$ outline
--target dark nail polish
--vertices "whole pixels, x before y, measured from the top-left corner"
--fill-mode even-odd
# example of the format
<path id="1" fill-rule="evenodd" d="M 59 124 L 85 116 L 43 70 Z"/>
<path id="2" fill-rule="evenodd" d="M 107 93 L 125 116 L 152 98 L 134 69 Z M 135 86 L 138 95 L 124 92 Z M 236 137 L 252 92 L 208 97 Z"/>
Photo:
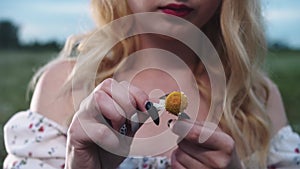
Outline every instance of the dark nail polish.
<path id="1" fill-rule="evenodd" d="M 159 125 L 160 121 L 158 111 L 156 108 L 156 106 L 155 108 L 151 102 L 150 102 L 152 106 L 151 107 L 148 111 L 149 114 L 152 120 L 153 120 L 156 125 Z"/>
<path id="2" fill-rule="evenodd" d="M 160 118 L 157 118 L 153 120 L 156 125 L 159 125 L 160 120 L 158 119 Z"/>
<path id="3" fill-rule="evenodd" d="M 159 125 L 160 120 L 159 119 L 158 109 L 157 111 L 156 107 L 153 106 L 153 103 L 148 101 L 145 106 L 145 107 L 151 118 L 157 126 L 158 125 Z"/>
<path id="4" fill-rule="evenodd" d="M 173 119 L 168 120 L 168 123 L 167 124 L 169 128 L 171 123 L 172 123 Z"/>
<path id="5" fill-rule="evenodd" d="M 178 115 L 178 119 L 181 120 L 186 119 L 190 119 L 190 118 L 186 113 L 182 112 L 181 111 Z"/>
<path id="6" fill-rule="evenodd" d="M 152 103 L 148 101 L 145 106 L 146 110 L 152 109 L 150 108 L 154 105 Z"/>

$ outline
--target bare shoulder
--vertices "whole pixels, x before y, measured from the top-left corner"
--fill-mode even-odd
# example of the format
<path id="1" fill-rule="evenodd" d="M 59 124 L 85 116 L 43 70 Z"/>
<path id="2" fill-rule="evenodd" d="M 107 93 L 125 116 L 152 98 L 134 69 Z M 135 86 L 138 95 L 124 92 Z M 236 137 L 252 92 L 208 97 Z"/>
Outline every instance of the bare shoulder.
<path id="1" fill-rule="evenodd" d="M 267 103 L 267 112 L 270 118 L 273 125 L 273 134 L 274 134 L 283 127 L 288 124 L 288 120 L 287 119 L 285 110 L 281 95 L 279 90 L 276 84 L 266 77 L 266 80 L 268 85 L 269 91 L 269 95 Z"/>
<path id="2" fill-rule="evenodd" d="M 55 121 L 59 124 L 63 126 L 67 126 L 67 121 L 71 118 L 74 111 L 72 104 L 72 100 L 71 95 L 67 94 L 61 94 L 61 90 L 65 82 L 72 71 L 75 64 L 75 61 L 66 60 L 62 60 L 48 67 L 41 76 L 38 81 L 31 100 L 30 109 L 32 111 L 39 113 L 48 118 Z"/>

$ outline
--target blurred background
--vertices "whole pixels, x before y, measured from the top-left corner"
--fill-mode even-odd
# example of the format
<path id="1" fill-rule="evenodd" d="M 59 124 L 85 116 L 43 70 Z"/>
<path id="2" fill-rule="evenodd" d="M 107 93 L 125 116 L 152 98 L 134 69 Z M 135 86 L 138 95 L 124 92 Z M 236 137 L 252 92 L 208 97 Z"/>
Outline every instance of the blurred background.
<path id="1" fill-rule="evenodd" d="M 89 11 L 89 0 L 23 0 L 0 0 L 0 95 L 0 128 L 2 129 L 5 123 L 15 112 L 28 109 L 29 101 L 26 97 L 26 92 L 29 81 L 38 68 L 46 63 L 57 55 L 67 37 L 73 34 L 83 33 L 91 30 L 94 26 Z M 273 81 L 277 84 L 281 92 L 286 109 L 289 121 L 296 132 L 300 133 L 300 91 L 299 87 L 300 81 L 300 0 L 262 0 L 263 13 L 265 18 L 265 29 L 267 37 L 269 50 L 265 67 Z M 6 154 L 3 141 L 3 132 L 1 129 L 0 134 L 0 168 Z"/>

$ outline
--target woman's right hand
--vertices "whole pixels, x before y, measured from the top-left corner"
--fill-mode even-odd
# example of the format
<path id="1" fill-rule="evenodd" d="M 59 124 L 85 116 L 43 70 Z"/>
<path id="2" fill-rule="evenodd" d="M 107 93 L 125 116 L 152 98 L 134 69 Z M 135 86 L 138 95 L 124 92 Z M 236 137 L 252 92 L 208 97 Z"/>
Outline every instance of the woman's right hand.
<path id="1" fill-rule="evenodd" d="M 131 126 L 136 123 L 130 123 L 129 119 L 136 113 L 139 121 L 143 122 L 149 117 L 146 113 L 145 103 L 148 101 L 148 95 L 143 91 L 136 87 L 131 85 L 127 82 L 121 82 L 119 83 L 112 79 L 106 79 L 96 87 L 94 91 L 85 99 L 82 102 L 79 109 L 74 116 L 69 129 L 67 139 L 67 145 L 66 168 L 71 169 L 81 168 L 90 169 L 100 168 L 103 169 L 108 169 L 116 168 L 125 158 L 128 155 L 130 146 L 132 141 L 132 137 L 140 126 Z M 119 133 L 120 128 L 125 124 L 128 126 L 126 136 Z"/>

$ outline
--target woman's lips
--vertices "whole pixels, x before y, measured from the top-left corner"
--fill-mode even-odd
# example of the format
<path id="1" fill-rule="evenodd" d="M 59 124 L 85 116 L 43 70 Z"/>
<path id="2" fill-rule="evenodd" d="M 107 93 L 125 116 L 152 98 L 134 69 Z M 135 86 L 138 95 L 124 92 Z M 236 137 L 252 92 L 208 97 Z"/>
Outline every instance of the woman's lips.
<path id="1" fill-rule="evenodd" d="M 193 9 L 183 4 L 168 4 L 168 5 L 161 7 L 158 8 L 164 13 L 177 16 L 180 17 L 184 17 L 188 15 L 189 14 L 193 11 Z"/>

